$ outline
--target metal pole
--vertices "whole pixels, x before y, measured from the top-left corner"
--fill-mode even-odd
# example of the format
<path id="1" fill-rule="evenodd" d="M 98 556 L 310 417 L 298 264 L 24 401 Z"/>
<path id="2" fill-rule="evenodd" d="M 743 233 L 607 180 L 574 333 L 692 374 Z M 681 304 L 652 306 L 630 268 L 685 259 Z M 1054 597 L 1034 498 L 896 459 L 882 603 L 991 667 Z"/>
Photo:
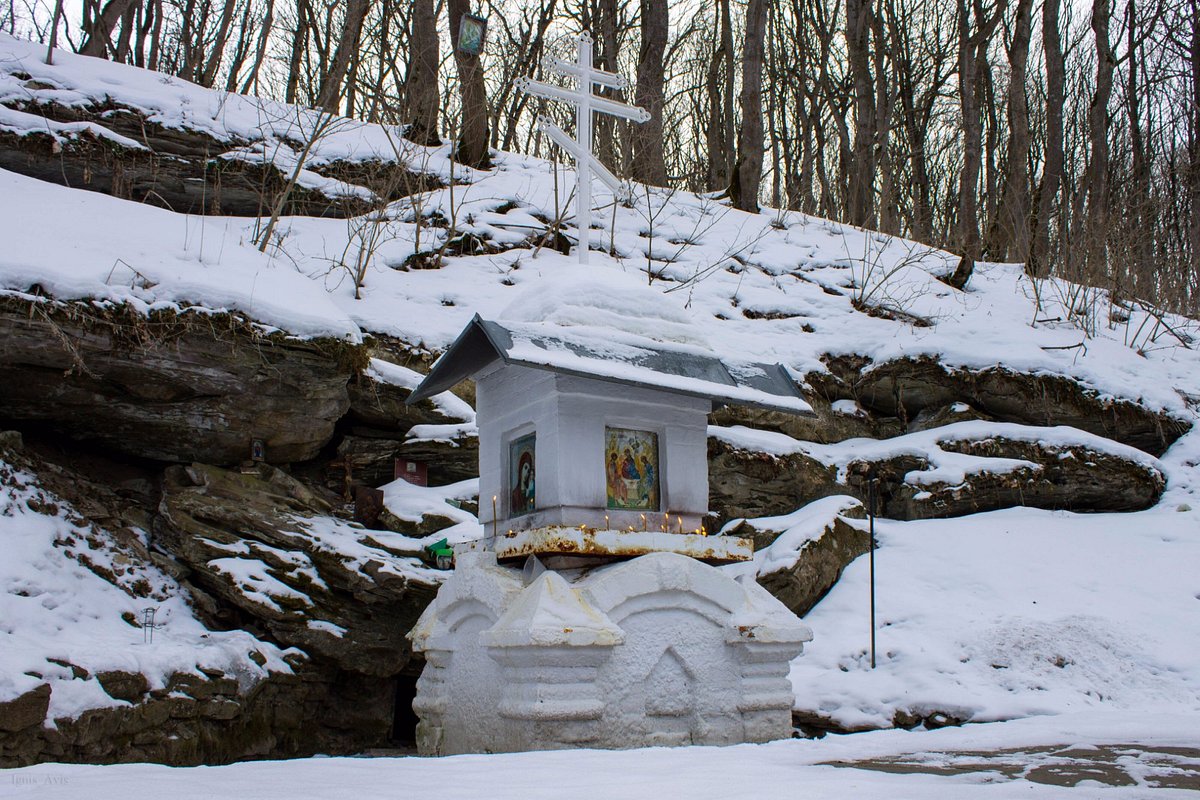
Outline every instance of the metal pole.
<path id="1" fill-rule="evenodd" d="M 580 264 L 587 264 L 589 260 L 591 215 L 591 173 L 590 164 L 592 145 L 592 110 L 591 106 L 592 90 L 591 72 L 593 68 L 592 39 L 589 32 L 583 31 L 578 40 L 579 87 L 579 100 L 577 110 L 577 136 L 580 154 L 577 160 L 576 221 L 579 233 L 578 260 Z"/>
<path id="2" fill-rule="evenodd" d="M 876 480 L 873 470 L 868 473 L 868 508 L 870 541 L 869 550 L 870 592 L 870 634 L 871 668 L 876 669 L 876 612 L 875 589 L 875 514 Z"/>

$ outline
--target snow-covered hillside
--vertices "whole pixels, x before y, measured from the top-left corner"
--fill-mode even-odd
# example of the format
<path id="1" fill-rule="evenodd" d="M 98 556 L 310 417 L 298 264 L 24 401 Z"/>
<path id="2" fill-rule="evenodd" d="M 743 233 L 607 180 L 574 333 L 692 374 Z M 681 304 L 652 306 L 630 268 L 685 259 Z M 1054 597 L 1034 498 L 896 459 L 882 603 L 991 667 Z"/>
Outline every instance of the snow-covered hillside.
<path id="1" fill-rule="evenodd" d="M 1101 409 L 1125 401 L 1185 430 L 1200 420 L 1200 324 L 1057 279 L 1031 280 L 1017 264 L 979 264 L 963 290 L 944 282 L 959 260 L 945 251 L 793 212 L 742 213 L 720 199 L 643 186 L 627 206 L 595 187 L 601 228 L 591 231 L 591 266 L 542 244 L 558 219 L 570 239 L 569 171 L 520 154 L 498 153 L 490 172 L 454 168 L 447 149 L 400 143 L 400 132 L 346 121 L 317 143 L 311 164 L 396 159 L 453 184 L 404 198 L 362 218 L 285 217 L 263 254 L 253 244 L 261 219 L 191 216 L 0 170 L 0 294 L 40 304 L 83 299 L 102 307 L 125 303 L 137 311 L 239 312 L 261 327 L 302 339 L 328 337 L 352 344 L 385 334 L 425 357 L 443 350 L 474 314 L 496 319 L 523 296 L 534 310 L 510 316 L 555 319 L 544 299 L 553 287 L 583 283 L 650 295 L 664 310 L 663 336 L 686 321 L 720 357 L 782 363 L 810 393 L 830 372 L 831 356 L 860 358 L 862 375 L 896 360 L 928 358 L 948 370 L 1002 369 L 1026 376 L 1068 378 Z M 1193 427 L 1158 456 L 1081 431 L 1001 424 L 986 419 L 968 424 L 975 437 L 1014 436 L 1043 444 L 1074 443 L 1134 461 L 1165 475 L 1166 491 L 1152 509 L 1124 515 L 1012 509 L 937 520 L 878 522 L 878 666 L 868 665 L 868 564 L 860 557 L 808 617 L 815 639 L 792 669 L 798 710 L 844 728 L 886 727 L 937 713 L 956 721 L 984 721 L 1097 709 L 1129 714 L 1162 711 L 1200 717 L 1200 429 Z M 46 657 L 155 675 L 203 663 L 240 670 L 251 645 L 276 662 L 280 652 L 237 632 L 205 635 L 181 601 L 171 608 L 190 650 L 155 650 L 162 662 L 139 661 L 139 648 L 95 656 L 95 641 L 137 604 L 66 557 L 53 539 L 79 533 L 63 514 L 31 513 L 26 478 L 15 472 L 4 501 L 0 632 L 4 632 L 0 702 L 20 694 L 46 672 Z M 313 118 L 309 112 L 208 90 L 120 65 L 62 53 L 47 67 L 39 49 L 0 35 L 0 130 L 23 136 L 94 137 L 116 149 L 146 146 L 88 125 L 47 121 L 37 110 L 48 105 L 131 109 L 164 128 L 198 130 L 229 147 L 219 158 L 272 160 L 287 174 Z M 912 431 L 901 441 L 802 442 L 780 432 L 720 427 L 711 434 L 768 458 L 799 452 L 838 469 L 866 454 L 940 453 L 933 479 L 953 485 L 972 473 L 970 457 L 938 449 L 935 433 Z M 440 494 L 389 486 L 388 497 L 405 520 L 471 492 L 457 483 Z M 318 191 L 370 195 L 366 188 L 312 174 L 303 179 Z M 455 507 L 444 535 L 465 540 L 478 531 L 469 513 Z M 453 408 L 457 429 L 423 432 L 455 441 L 472 434 L 470 408 Z M 824 421 L 866 413 L 846 397 L 820 406 Z M 399 386 L 416 378 L 380 361 L 369 369 Z M 104 698 L 71 695 L 55 710 L 68 714 Z"/>
<path id="2" fill-rule="evenodd" d="M 0 458 L 0 650 L 0 701 L 20 696 L 44 684 L 50 685 L 48 718 L 75 717 L 87 709 L 130 705 L 127 700 L 115 699 L 101 684 L 107 673 L 145 675 L 149 690 L 163 690 L 173 673 L 199 674 L 202 669 L 230 675 L 247 689 L 271 672 L 292 672 L 284 651 L 243 631 L 212 632 L 198 620 L 175 580 L 148 562 L 146 531 L 125 531 L 122 538 L 89 523 L 69 503 L 40 487 L 37 476 Z M 141 628 L 147 620 L 161 627 L 152 632 Z"/>

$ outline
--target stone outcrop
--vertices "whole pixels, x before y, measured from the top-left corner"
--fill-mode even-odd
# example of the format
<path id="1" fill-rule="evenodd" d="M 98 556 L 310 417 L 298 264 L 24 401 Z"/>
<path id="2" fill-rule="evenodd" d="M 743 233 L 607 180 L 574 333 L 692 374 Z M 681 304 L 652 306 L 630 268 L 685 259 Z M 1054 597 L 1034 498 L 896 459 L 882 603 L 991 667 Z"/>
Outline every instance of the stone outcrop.
<path id="1" fill-rule="evenodd" d="M 709 481 L 709 513 L 718 521 L 709 528 L 716 529 L 731 519 L 773 516 L 788 513 L 815 499 L 833 494 L 846 493 L 846 488 L 838 485 L 836 469 L 824 465 L 815 459 L 800 453 L 782 456 L 743 450 L 711 436 L 708 441 Z"/>
<path id="2" fill-rule="evenodd" d="M 86 130 L 64 138 L 37 131 L 23 135 L 0 130 L 0 168 L 46 181 L 166 208 L 180 213 L 243 216 L 267 216 L 291 176 L 274 167 L 225 158 L 221 155 L 256 142 L 237 140 L 220 141 L 205 131 L 163 127 L 139 110 L 110 102 L 87 106 L 9 102 L 9 107 L 58 123 L 86 123 L 116 135 L 111 137 Z M 389 201 L 439 185 L 433 176 L 414 173 L 393 162 L 313 161 L 306 167 L 319 175 L 369 189 Z M 349 217 L 364 213 L 372 205 L 358 193 L 331 194 L 298 185 L 292 188 L 283 207 L 286 215 Z"/>
<path id="3" fill-rule="evenodd" d="M 727 405 L 714 410 L 710 416 L 711 424 L 726 426 L 742 425 L 763 430 L 776 431 L 800 440 L 822 443 L 833 443 L 852 438 L 888 438 L 905 433 L 905 426 L 899 418 L 865 412 L 851 413 L 835 410 L 829 399 L 817 394 L 809 394 L 807 398 L 816 416 L 803 416 L 748 406 Z"/>
<path id="4" fill-rule="evenodd" d="M 820 535 L 805 544 L 793 565 L 758 576 L 758 582 L 796 614 L 803 617 L 824 597 L 837 581 L 846 567 L 870 548 L 870 535 L 861 527 L 852 525 L 839 518 L 834 518 Z"/>
<path id="5" fill-rule="evenodd" d="M 757 577 L 758 583 L 801 618 L 810 611 L 836 583 L 847 566 L 870 549 L 870 537 L 865 525 L 851 523 L 846 520 L 866 518 L 863 506 L 850 498 L 843 498 L 841 503 L 832 498 L 824 502 L 830 503 L 831 515 L 818 532 L 795 544 L 795 554 L 789 552 L 785 557 L 763 558 Z M 785 532 L 754 526 L 744 522 L 725 532 L 729 535 L 749 537 L 755 541 L 757 550 L 769 548 Z M 778 545 L 792 547 L 792 542 L 780 541 Z"/>
<path id="6" fill-rule="evenodd" d="M 100 311 L 90 304 L 42 302 L 4 298 L 0 308 L 0 419 L 39 424 L 71 438 L 95 443 L 115 452 L 162 461 L 230 464 L 249 459 L 252 439 L 264 440 L 268 462 L 287 463 L 313 458 L 334 433 L 334 426 L 349 406 L 346 384 L 355 368 L 355 346 L 330 340 L 300 341 L 277 335 L 263 335 L 245 319 L 229 315 L 195 315 L 161 312 L 145 317 L 128 310 Z"/>
<path id="7" fill-rule="evenodd" d="M 931 457 L 915 453 L 849 462 L 840 483 L 838 469 L 802 452 L 780 455 L 743 451 L 719 439 L 709 439 L 710 507 L 721 522 L 740 517 L 773 516 L 787 513 L 818 498 L 846 493 L 866 501 L 866 473 L 873 467 L 880 483 L 877 514 L 899 520 L 952 517 L 1016 506 L 1088 512 L 1116 512 L 1142 510 L 1156 503 L 1165 488 L 1165 479 L 1157 467 L 1113 453 L 1097 451 L 1086 446 L 1015 440 L 1000 435 L 977 438 L 951 438 L 937 442 L 942 450 L 987 458 L 1026 461 L 1033 465 L 1014 468 L 1006 461 L 967 475 L 963 483 L 917 482 L 917 475 L 931 468 Z"/>
<path id="8" fill-rule="evenodd" d="M 1088 512 L 1120 512 L 1144 510 L 1157 502 L 1165 487 L 1165 478 L 1157 468 L 1110 453 L 1100 452 L 1078 445 L 1059 445 L 992 437 L 982 440 L 961 439 L 939 441 L 941 449 L 981 457 L 1032 462 L 1037 468 L 1019 467 L 1010 471 L 984 471 L 968 475 L 964 483 L 907 483 L 904 476 L 927 469 L 930 463 L 921 457 L 903 456 L 874 462 L 880 490 L 878 513 L 892 519 L 921 519 L 953 517 L 1016 506 Z M 851 463 L 847 477 L 854 494 L 865 498 L 866 462 Z"/>
<path id="9" fill-rule="evenodd" d="M 387 572 L 409 560 L 376 545 L 359 544 L 348 532 L 368 540 L 372 533 L 343 527 L 335 544 L 347 551 L 338 557 L 333 546 L 311 542 L 313 575 L 328 582 L 330 596 L 345 604 L 350 616 L 324 615 L 351 627 L 342 644 L 331 623 L 312 634 L 326 637 L 284 657 L 293 672 L 273 671 L 264 677 L 209 668 L 172 674 L 164 687 L 154 689 L 141 673 L 112 669 L 95 672 L 58 658 L 46 658 L 53 670 L 69 670 L 67 680 L 93 681 L 120 705 L 95 709 L 45 725 L 54 689 L 48 682 L 0 704 L 0 769 L 50 761 L 97 763 L 148 761 L 181 765 L 229 762 L 249 758 L 305 756 L 317 753 L 354 753 L 411 736 L 412 730 L 394 730 L 396 707 L 408 704 L 418 665 L 410 664 L 404 633 L 432 597 L 432 588 L 413 578 Z M 171 527 L 182 515 L 182 507 L 205 518 L 204 524 L 188 517 L 195 530 L 240 549 L 268 536 L 264 529 L 277 523 L 276 546 L 264 551 L 285 579 L 303 565 L 304 552 L 285 550 L 291 514 L 315 514 L 326 506 L 312 492 L 283 473 L 262 464 L 257 474 L 244 476 L 207 466 L 195 474 L 208 476 L 212 503 L 180 503 L 170 474 L 165 482 L 171 485 L 160 509 L 157 472 L 152 465 L 123 463 L 99 454 L 65 448 L 52 437 L 0 432 L 0 462 L 37 475 L 37 483 L 57 498 L 42 511 L 95 525 L 117 544 L 126 563 L 153 564 L 179 581 L 197 615 L 215 629 L 241 627 L 269 640 L 273 632 L 265 610 L 244 597 L 240 606 L 214 590 L 185 562 L 172 558 L 165 547 L 187 534 Z M 375 630 L 395 623 L 396 652 L 382 653 L 390 639 L 358 640 L 355 627 L 373 633 L 356 615 L 376 613 Z M 123 586 L 129 583 L 98 563 L 87 561 L 89 568 L 102 578 Z M 230 483 L 245 477 L 244 494 L 218 485 L 222 476 Z M 360 580 L 353 593 L 341 589 L 356 569 Z M 234 527 L 245 537 L 236 539 L 214 526 L 223 523 Z M 134 528 L 152 532 L 148 548 Z M 249 660 L 264 664 L 262 653 L 250 651 Z M 303 544 L 302 526 L 294 536 Z M 395 607 L 410 601 L 407 612 Z M 137 628 L 132 614 L 125 621 Z"/>
<path id="10" fill-rule="evenodd" d="M 188 570 L 183 578 L 201 594 L 214 598 L 215 624 L 234 624 L 267 632 L 274 641 L 303 649 L 317 659 L 348 671 L 380 677 L 396 676 L 407 668 L 412 652 L 406 634 L 435 594 L 441 574 L 424 568 L 416 558 L 419 548 L 403 551 L 381 544 L 380 535 L 343 521 L 321 515 L 328 507 L 302 484 L 268 465 L 248 474 L 199 464 L 167 469 L 154 541 Z"/>
<path id="11" fill-rule="evenodd" d="M 75 718 L 56 719 L 54 728 L 42 726 L 51 692 L 47 684 L 0 706 L 0 769 L 46 762 L 118 763 L 155 762 L 177 765 L 220 764 L 244 759 L 354 753 L 388 740 L 396 684 L 306 663 L 294 658 L 295 674 L 275 673 L 251 686 L 240 686 L 236 677 L 212 670 L 202 674 L 175 673 L 165 687 L 132 694 L 141 675 L 111 674 L 105 688 L 133 704 L 89 710 Z"/>
<path id="12" fill-rule="evenodd" d="M 430 398 L 409 406 L 406 402 L 412 390 L 398 384 L 376 379 L 369 371 L 359 375 L 349 385 L 350 404 L 348 432 L 338 447 L 338 455 L 355 480 L 374 486 L 393 480 L 394 459 L 405 459 L 427 463 L 431 485 L 452 483 L 478 475 L 478 438 L 472 430 L 461 430 L 463 420 L 450 414 Z M 426 354 L 415 353 L 390 337 L 377 337 L 370 342 L 371 354 L 382 360 L 426 373 L 433 360 Z M 469 382 L 456 390 L 469 405 L 474 402 L 474 387 Z M 415 437 L 411 433 L 414 426 L 440 426 L 430 435 Z"/>
<path id="13" fill-rule="evenodd" d="M 827 358 L 829 374 L 810 373 L 806 379 L 816 392 L 828 399 L 854 399 L 874 416 L 901 419 L 907 427 L 924 412 L 947 407 L 958 401 L 967 403 L 985 417 L 1001 421 L 1044 426 L 1068 425 L 1158 455 L 1191 427 L 1189 423 L 1146 408 L 1134 402 L 1107 397 L 1063 375 L 1021 373 L 1000 366 L 981 370 L 953 369 L 930 357 L 908 358 L 876 364 L 860 357 Z"/>

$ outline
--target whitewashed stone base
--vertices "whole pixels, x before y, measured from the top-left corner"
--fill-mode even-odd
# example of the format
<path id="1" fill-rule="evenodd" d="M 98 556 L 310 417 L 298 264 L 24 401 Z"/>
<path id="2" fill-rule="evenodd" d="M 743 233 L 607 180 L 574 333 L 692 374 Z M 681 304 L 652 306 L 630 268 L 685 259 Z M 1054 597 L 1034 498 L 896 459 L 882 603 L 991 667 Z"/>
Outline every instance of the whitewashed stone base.
<path id="1" fill-rule="evenodd" d="M 419 752 L 426 755 L 523 751 L 578 747 L 607 748 L 694 744 L 715 745 L 766 741 L 790 736 L 793 696 L 788 677 L 789 663 L 812 637 L 809 628 L 757 584 L 680 554 L 656 553 L 578 573 L 543 572 L 526 587 L 520 567 L 498 566 L 494 552 L 461 553 L 454 572 L 410 635 L 415 649 L 427 658 L 414 701 Z"/>

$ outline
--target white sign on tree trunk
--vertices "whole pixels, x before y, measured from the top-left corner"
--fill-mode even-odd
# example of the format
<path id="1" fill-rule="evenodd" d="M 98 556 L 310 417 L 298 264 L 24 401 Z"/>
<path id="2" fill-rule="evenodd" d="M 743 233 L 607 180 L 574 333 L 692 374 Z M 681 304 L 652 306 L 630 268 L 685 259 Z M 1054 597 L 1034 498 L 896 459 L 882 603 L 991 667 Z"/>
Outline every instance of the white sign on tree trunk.
<path id="1" fill-rule="evenodd" d="M 630 85 L 624 77 L 593 68 L 592 37 L 586 30 L 578 38 L 578 55 L 575 63 L 552 59 L 544 63 L 547 70 L 576 80 L 576 89 L 570 89 L 524 77 L 517 80 L 516 88 L 536 96 L 573 103 L 576 107 L 576 141 L 549 120 L 539 117 L 538 128 L 575 160 L 577 166 L 576 185 L 576 223 L 579 230 L 578 260 L 582 264 L 588 263 L 589 241 L 591 222 L 591 177 L 595 177 L 608 186 L 619 200 L 629 196 L 629 187 L 610 172 L 591 152 L 593 113 L 598 112 L 641 123 L 648 121 L 651 116 L 645 109 L 617 102 L 595 95 L 592 90 L 595 85 L 623 89 Z"/>

